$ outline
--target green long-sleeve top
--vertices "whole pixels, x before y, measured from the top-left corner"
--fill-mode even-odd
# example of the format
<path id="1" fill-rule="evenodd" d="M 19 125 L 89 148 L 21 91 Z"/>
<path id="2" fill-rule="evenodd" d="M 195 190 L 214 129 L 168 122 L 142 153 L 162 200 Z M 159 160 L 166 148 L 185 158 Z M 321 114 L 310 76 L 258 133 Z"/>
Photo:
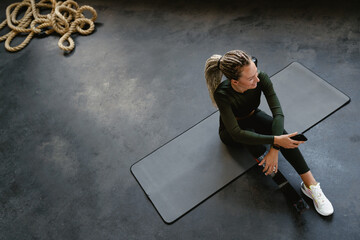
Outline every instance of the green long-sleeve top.
<path id="1" fill-rule="evenodd" d="M 282 135 L 284 130 L 284 117 L 279 100 L 275 92 L 271 81 L 267 74 L 263 72 L 259 72 L 258 75 L 259 81 L 255 89 L 250 89 L 242 93 L 236 91 L 232 88 L 230 80 L 225 80 L 219 84 L 214 93 L 214 98 L 220 112 L 220 124 L 224 125 L 226 130 L 236 142 L 252 145 L 261 144 L 273 144 L 274 140 L 274 136 Z M 260 105 L 261 92 L 263 92 L 265 96 L 273 116 L 272 133 L 274 135 L 264 135 L 241 129 L 238 124 L 236 117 L 243 117 L 248 115 Z"/>

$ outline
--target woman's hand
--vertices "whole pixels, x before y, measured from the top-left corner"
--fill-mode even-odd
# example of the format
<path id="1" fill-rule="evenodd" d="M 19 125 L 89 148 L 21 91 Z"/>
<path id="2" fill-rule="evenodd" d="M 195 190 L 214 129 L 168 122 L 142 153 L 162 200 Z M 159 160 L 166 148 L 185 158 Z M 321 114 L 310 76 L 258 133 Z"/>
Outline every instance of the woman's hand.
<path id="1" fill-rule="evenodd" d="M 259 166 L 265 164 L 265 166 L 263 170 L 264 173 L 265 171 L 265 175 L 268 175 L 272 173 L 272 172 L 277 173 L 278 167 L 278 153 L 279 151 L 273 148 L 270 148 L 270 150 L 268 153 L 264 158 L 259 164 Z"/>
<path id="2" fill-rule="evenodd" d="M 280 146 L 284 148 L 296 148 L 301 144 L 305 142 L 303 141 L 299 141 L 293 140 L 290 138 L 298 134 L 296 133 L 298 132 L 294 132 L 294 133 L 284 135 L 276 136 L 274 138 L 274 144 Z"/>

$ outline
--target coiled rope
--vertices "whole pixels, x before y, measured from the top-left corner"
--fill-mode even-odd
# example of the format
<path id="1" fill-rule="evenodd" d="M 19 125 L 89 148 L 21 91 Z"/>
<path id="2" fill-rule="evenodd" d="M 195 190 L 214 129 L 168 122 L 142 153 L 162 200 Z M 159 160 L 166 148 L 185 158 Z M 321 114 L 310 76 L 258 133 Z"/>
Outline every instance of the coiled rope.
<path id="1" fill-rule="evenodd" d="M 58 42 L 59 48 L 65 51 L 72 51 L 76 45 L 71 37 L 71 34 L 78 32 L 83 35 L 89 35 L 94 31 L 95 27 L 94 21 L 96 20 L 97 16 L 95 9 L 90 6 L 85 5 L 80 7 L 74 0 L 67 0 L 63 2 L 54 0 L 41 0 L 37 3 L 33 0 L 25 0 L 22 2 L 14 3 L 8 6 L 6 10 L 6 18 L 0 25 L 0 30 L 4 28 L 7 24 L 11 31 L 0 37 L 0 42 L 5 41 L 5 49 L 11 52 L 15 52 L 20 50 L 27 46 L 35 34 L 45 34 L 49 35 L 56 31 L 61 37 Z M 23 35 L 27 35 L 24 41 L 17 46 L 12 47 L 10 45 L 13 39 L 19 34 Z M 17 20 L 19 12 L 25 8 L 26 10 L 22 19 Z M 89 11 L 92 15 L 91 19 L 87 18 L 83 15 L 83 11 Z M 50 14 L 44 15 L 40 14 L 40 10 L 45 10 L 51 10 Z M 68 44 L 64 45 L 66 41 Z"/>

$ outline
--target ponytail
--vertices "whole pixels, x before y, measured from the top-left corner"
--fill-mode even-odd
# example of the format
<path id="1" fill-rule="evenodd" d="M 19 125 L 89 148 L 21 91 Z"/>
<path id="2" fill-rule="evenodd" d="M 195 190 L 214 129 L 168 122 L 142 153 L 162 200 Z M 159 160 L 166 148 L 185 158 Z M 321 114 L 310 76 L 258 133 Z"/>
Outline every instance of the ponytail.
<path id="1" fill-rule="evenodd" d="M 213 55 L 206 61 L 204 74 L 205 72 L 205 77 L 209 93 L 213 105 L 217 108 L 216 101 L 215 103 L 214 97 L 214 93 L 217 87 L 220 83 L 223 75 L 221 71 L 218 66 L 221 55 L 215 55 L 217 54 Z"/>
<path id="2" fill-rule="evenodd" d="M 251 63 L 251 58 L 248 54 L 241 50 L 233 50 L 228 52 L 223 56 L 217 54 L 213 55 L 206 61 L 204 73 L 205 73 L 205 77 L 210 97 L 214 106 L 218 108 L 214 99 L 214 93 L 221 81 L 223 74 L 230 80 L 234 79 L 235 81 L 241 77 L 242 66 L 243 67 Z"/>

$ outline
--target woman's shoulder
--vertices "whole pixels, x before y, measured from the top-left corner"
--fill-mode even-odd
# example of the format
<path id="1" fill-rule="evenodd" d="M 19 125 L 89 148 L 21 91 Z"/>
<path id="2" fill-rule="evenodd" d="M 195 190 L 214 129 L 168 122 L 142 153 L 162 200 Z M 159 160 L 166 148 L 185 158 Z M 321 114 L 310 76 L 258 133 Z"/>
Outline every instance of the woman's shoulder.
<path id="1" fill-rule="evenodd" d="M 229 80 L 227 79 L 223 81 L 219 84 L 215 90 L 214 94 L 217 94 L 226 95 L 229 89 L 231 89 L 231 84 Z"/>
<path id="2" fill-rule="evenodd" d="M 260 78 L 260 80 L 264 79 L 268 80 L 266 79 L 270 79 L 269 78 L 268 74 L 260 70 L 258 72 L 258 78 Z"/>
<path id="3" fill-rule="evenodd" d="M 220 103 L 228 103 L 230 95 L 231 95 L 230 92 L 232 88 L 229 80 L 227 79 L 223 81 L 218 85 L 218 86 L 214 92 L 214 98 L 217 103 L 218 107 Z"/>
<path id="4" fill-rule="evenodd" d="M 267 86 L 272 85 L 272 83 L 269 76 L 268 75 L 268 74 L 262 71 L 259 71 L 258 73 L 258 77 L 260 80 L 260 86 L 265 87 L 269 87 Z"/>

